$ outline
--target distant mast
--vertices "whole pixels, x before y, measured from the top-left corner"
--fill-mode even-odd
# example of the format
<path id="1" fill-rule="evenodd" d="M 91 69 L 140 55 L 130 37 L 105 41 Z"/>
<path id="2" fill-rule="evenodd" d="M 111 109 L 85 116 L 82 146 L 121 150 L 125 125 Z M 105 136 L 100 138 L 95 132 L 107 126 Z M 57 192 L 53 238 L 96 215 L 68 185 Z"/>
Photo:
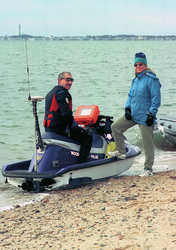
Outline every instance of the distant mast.
<path id="1" fill-rule="evenodd" d="M 19 23 L 19 36 L 21 36 L 21 25 Z"/>

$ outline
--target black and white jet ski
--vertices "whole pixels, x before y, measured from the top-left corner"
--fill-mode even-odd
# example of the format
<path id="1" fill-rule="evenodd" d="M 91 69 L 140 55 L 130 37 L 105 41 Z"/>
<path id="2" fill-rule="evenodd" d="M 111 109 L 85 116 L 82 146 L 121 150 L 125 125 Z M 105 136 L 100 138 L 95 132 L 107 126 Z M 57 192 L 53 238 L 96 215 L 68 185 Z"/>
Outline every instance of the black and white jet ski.
<path id="1" fill-rule="evenodd" d="M 116 145 L 113 141 L 113 137 L 110 126 L 112 122 L 113 117 L 100 115 L 99 113 L 96 114 L 97 118 L 93 117 L 94 121 L 89 118 L 85 123 L 82 119 L 82 124 L 87 131 L 93 135 L 93 141 L 91 150 L 86 163 L 78 164 L 78 160 L 80 148 L 80 144 L 78 142 L 66 137 L 50 132 L 45 132 L 41 136 L 36 109 L 37 102 L 45 98 L 42 97 L 32 97 L 31 99 L 33 107 L 35 134 L 35 152 L 32 159 L 11 164 L 4 165 L 2 169 L 2 174 L 6 179 L 6 183 L 9 183 L 23 190 L 37 192 L 47 190 L 54 190 L 66 186 L 79 186 L 93 181 L 118 175 L 127 170 L 131 167 L 134 161 L 135 157 L 141 153 L 140 149 L 136 146 L 129 144 L 125 138 L 126 155 L 126 159 L 122 160 L 115 157 L 109 157 L 106 152 L 111 149 L 111 145 Z M 95 105 L 91 105 L 87 107 L 85 106 L 78 106 L 81 107 L 80 117 L 83 119 L 91 114 L 93 106 L 99 107 Z"/>

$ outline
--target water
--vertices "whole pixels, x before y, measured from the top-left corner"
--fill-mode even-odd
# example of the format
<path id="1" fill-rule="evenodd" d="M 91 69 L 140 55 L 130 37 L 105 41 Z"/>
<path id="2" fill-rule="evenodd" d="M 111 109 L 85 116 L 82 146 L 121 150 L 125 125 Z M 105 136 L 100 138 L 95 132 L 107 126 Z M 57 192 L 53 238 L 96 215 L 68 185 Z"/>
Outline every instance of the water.
<path id="1" fill-rule="evenodd" d="M 73 112 L 80 105 L 86 105 L 95 104 L 99 106 L 101 114 L 114 116 L 114 119 L 123 114 L 128 92 L 134 75 L 133 61 L 135 52 L 143 52 L 147 55 L 148 61 L 148 66 L 155 71 L 161 82 L 162 105 L 159 109 L 158 116 L 162 115 L 167 115 L 174 116 L 176 104 L 175 91 L 176 86 L 175 71 L 176 65 L 173 59 L 176 58 L 176 42 L 172 41 L 62 41 L 27 41 L 27 51 L 29 67 L 29 77 L 30 83 L 28 86 L 27 63 L 25 45 L 25 41 L 0 41 L 1 62 L 0 69 L 0 89 L 1 106 L 0 113 L 1 120 L 0 127 L 0 148 L 1 152 L 0 163 L 0 168 L 5 164 L 28 159 L 32 157 L 34 150 L 34 136 L 33 129 L 34 125 L 32 109 L 32 104 L 29 102 L 24 102 L 30 93 L 31 97 L 35 95 L 44 96 L 55 85 L 57 85 L 57 78 L 59 73 L 66 70 L 71 72 L 75 80 L 70 92 L 73 98 Z M 40 194 L 34 194 L 26 193 L 13 187 L 8 184 L 4 184 L 5 178 L 0 174 L 0 210 L 10 208 L 14 205 L 18 204 L 23 205 L 28 202 L 33 202 L 41 198 L 48 193 Z M 168 147 L 168 150 L 156 149 L 156 155 L 154 169 L 156 172 L 165 170 L 176 169 L 175 163 L 176 151 Z M 136 126 L 125 133 L 130 143 L 137 145 L 142 149 L 141 139 L 138 126 Z M 134 175 L 139 174 L 143 169 L 144 155 L 143 152 L 135 161 L 132 167 L 124 174 L 127 175 Z M 38 103 L 37 109 L 42 134 L 44 131 L 42 124 L 44 111 L 44 101 Z"/>

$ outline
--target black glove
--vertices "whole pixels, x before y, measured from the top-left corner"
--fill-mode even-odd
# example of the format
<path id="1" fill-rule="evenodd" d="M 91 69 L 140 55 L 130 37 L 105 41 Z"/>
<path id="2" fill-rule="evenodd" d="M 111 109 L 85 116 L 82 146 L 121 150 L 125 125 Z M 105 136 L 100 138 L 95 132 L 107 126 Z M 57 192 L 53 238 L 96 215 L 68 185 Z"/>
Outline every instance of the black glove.
<path id="1" fill-rule="evenodd" d="M 125 111 L 125 116 L 127 120 L 132 120 L 131 111 L 129 108 L 126 108 Z"/>
<path id="2" fill-rule="evenodd" d="M 71 130 L 76 130 L 78 127 L 78 125 L 74 118 L 73 117 L 73 122 L 71 126 Z"/>
<path id="3" fill-rule="evenodd" d="M 154 122 L 155 117 L 150 113 L 149 113 L 147 118 L 146 121 L 147 126 L 152 126 Z"/>

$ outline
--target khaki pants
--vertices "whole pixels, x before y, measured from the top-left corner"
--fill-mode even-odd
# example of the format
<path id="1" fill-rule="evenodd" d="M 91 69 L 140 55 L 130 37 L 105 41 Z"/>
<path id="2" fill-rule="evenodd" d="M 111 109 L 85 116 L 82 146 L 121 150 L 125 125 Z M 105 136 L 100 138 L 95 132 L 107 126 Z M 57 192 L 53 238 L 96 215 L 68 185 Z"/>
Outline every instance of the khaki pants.
<path id="1" fill-rule="evenodd" d="M 152 167 L 154 163 L 154 150 L 153 137 L 153 133 L 154 127 L 152 126 L 149 127 L 144 125 L 138 124 L 141 133 L 143 146 L 145 155 L 144 169 L 152 171 Z M 137 123 L 132 121 L 133 120 L 128 120 L 124 117 L 126 116 L 124 115 L 120 117 L 111 125 L 111 126 L 117 150 L 121 153 L 125 155 L 126 151 L 124 143 L 124 137 L 123 133 L 128 129 L 136 125 L 137 125 Z"/>

